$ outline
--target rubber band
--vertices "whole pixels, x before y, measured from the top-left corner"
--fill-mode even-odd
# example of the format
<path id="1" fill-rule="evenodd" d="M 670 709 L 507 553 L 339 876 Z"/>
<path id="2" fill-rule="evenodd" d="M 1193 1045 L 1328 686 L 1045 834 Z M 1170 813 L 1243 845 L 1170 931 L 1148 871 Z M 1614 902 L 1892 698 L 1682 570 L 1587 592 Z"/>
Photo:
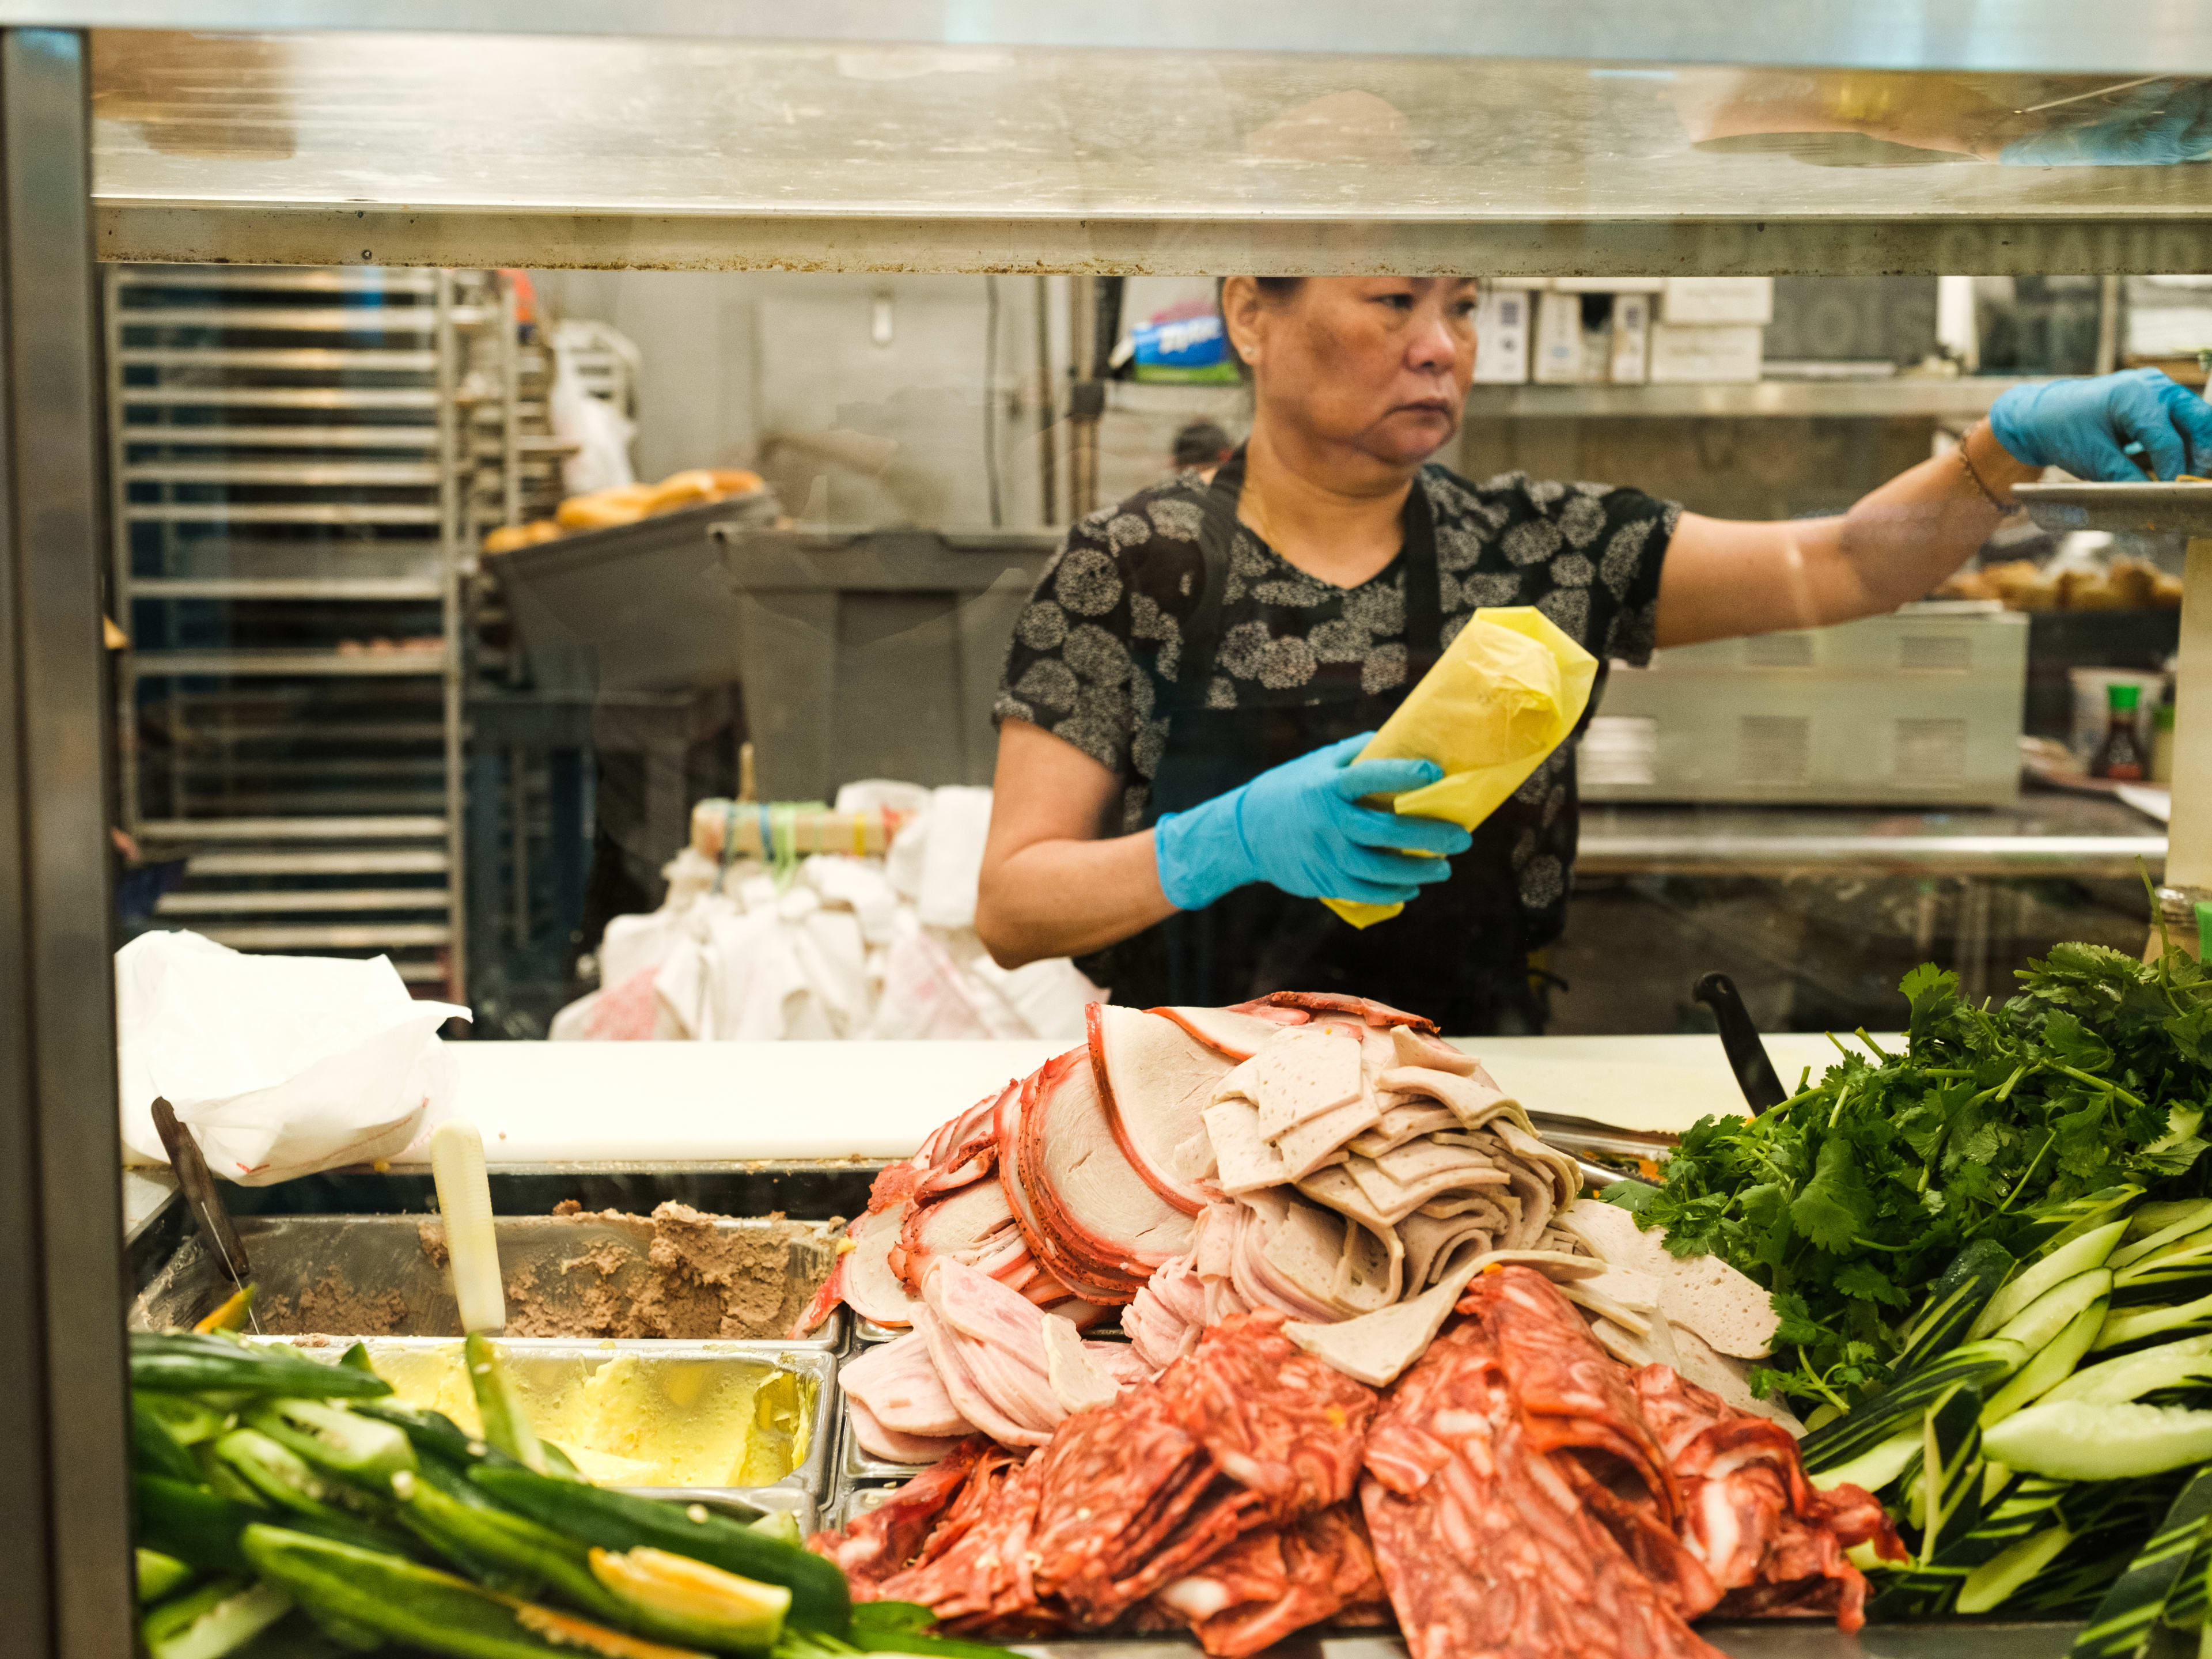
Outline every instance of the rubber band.
<path id="1" fill-rule="evenodd" d="M 734 799 L 724 801 L 724 824 L 720 847 L 719 850 L 718 870 L 713 890 L 718 896 L 723 892 L 726 876 L 737 856 L 736 846 L 738 816 L 738 804 Z"/>
<path id="2" fill-rule="evenodd" d="M 854 854 L 857 857 L 865 857 L 867 852 L 867 833 L 868 822 L 866 814 L 855 813 L 852 822 L 853 830 Z"/>

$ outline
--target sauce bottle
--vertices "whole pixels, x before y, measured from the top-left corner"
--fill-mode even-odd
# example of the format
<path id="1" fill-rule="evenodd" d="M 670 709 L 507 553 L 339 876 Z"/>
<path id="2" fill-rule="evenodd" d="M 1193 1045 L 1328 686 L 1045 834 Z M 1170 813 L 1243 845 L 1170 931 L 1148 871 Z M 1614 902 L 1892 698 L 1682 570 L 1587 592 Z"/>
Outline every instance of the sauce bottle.
<path id="1" fill-rule="evenodd" d="M 2094 757 L 2091 769 L 2094 776 L 2124 781 L 2141 781 L 2147 776 L 2148 764 L 2139 732 L 2137 709 L 2141 690 L 2140 685 L 2117 682 L 2108 684 L 2108 730 Z"/>

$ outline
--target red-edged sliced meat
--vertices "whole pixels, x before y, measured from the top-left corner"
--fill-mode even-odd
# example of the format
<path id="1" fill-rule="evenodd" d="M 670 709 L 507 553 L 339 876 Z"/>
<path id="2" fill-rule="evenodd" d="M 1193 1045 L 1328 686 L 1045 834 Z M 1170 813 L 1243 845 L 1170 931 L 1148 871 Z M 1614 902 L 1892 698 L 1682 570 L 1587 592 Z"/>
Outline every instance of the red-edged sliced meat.
<path id="1" fill-rule="evenodd" d="M 1019 1153 L 1022 1184 L 1059 1243 L 1097 1277 L 1117 1277 L 1127 1287 L 1118 1300 L 1127 1301 L 1158 1267 L 1189 1249 L 1192 1217 L 1160 1196 L 1123 1153 L 1097 1085 L 1087 1049 L 1078 1049 L 1048 1062 L 1038 1075 L 1034 1093 L 1023 1108 Z"/>
<path id="2" fill-rule="evenodd" d="M 1091 1273 L 1060 1243 L 1024 1172 L 1021 1152 L 1025 1123 L 1040 1081 L 1050 1066 L 1025 1079 L 1021 1089 L 1000 1099 L 996 1117 L 999 1147 L 996 1174 L 1030 1256 L 1056 1281 L 1088 1303 L 1108 1306 L 1121 1305 L 1132 1297 L 1135 1290 L 1119 1274 L 1109 1276 Z"/>
<path id="3" fill-rule="evenodd" d="M 848 1231 L 855 1246 L 841 1258 L 838 1270 L 844 1302 L 862 1317 L 888 1327 L 902 1328 L 909 1324 L 919 1302 L 909 1295 L 889 1261 L 890 1250 L 897 1243 L 905 1212 L 902 1206 L 871 1212 L 855 1220 Z"/>
<path id="4" fill-rule="evenodd" d="M 1243 1015 L 1279 1025 L 1307 1024 L 1311 1017 L 1304 1008 L 1279 1001 L 1279 994 L 1273 994 L 1269 996 L 1231 1006 L 1224 1012 Z"/>
<path id="5" fill-rule="evenodd" d="M 921 1550 L 940 1520 L 983 1462 L 1003 1466 L 1007 1455 L 978 1436 L 962 1443 L 929 1471 L 898 1488 L 878 1508 L 858 1517 L 844 1532 L 823 1531 L 808 1539 L 808 1549 L 835 1562 L 851 1579 L 855 1601 L 876 1600 L 879 1582 L 905 1567 Z"/>
<path id="6" fill-rule="evenodd" d="M 1249 1059 L 1259 1046 L 1285 1023 L 1231 1009 L 1191 1006 L 1164 1006 L 1146 1011 L 1172 1021 L 1207 1048 L 1236 1062 Z"/>
<path id="7" fill-rule="evenodd" d="M 841 1260 L 799 1316 L 791 1333 L 793 1340 L 809 1335 L 826 1322 L 837 1307 L 844 1303 L 844 1268 Z"/>
<path id="8" fill-rule="evenodd" d="M 909 1198 L 925 1170 L 914 1160 L 901 1160 L 889 1164 L 877 1175 L 871 1187 L 868 1210 L 872 1212 L 897 1206 Z"/>
<path id="9" fill-rule="evenodd" d="M 937 1260 L 951 1258 L 965 1261 L 989 1254 L 1007 1243 L 1021 1245 L 1010 1204 L 1000 1182 L 983 1179 L 927 1201 L 916 1203 L 906 1212 L 898 1240 L 904 1261 L 893 1262 L 909 1295 L 919 1295 L 930 1267 Z"/>
<path id="10" fill-rule="evenodd" d="M 916 1181 L 912 1193 L 916 1201 L 922 1201 L 981 1181 L 990 1174 L 996 1158 L 995 1121 L 997 1107 L 1005 1093 L 1019 1089 L 1019 1080 L 1010 1081 L 1004 1091 L 986 1097 L 933 1133 L 925 1146 L 931 1165 Z"/>
<path id="11" fill-rule="evenodd" d="M 1282 991 L 1237 1006 L 1233 1011 L 1268 1018 L 1263 1009 L 1304 1011 L 1310 1018 L 1328 1015 L 1348 1016 L 1378 1030 L 1408 1025 L 1426 1033 L 1435 1033 L 1436 1026 L 1429 1019 L 1366 998 L 1333 993 Z"/>
<path id="12" fill-rule="evenodd" d="M 1202 1114 L 1229 1065 L 1173 1019 L 1132 1008 L 1091 1003 L 1086 1010 L 1090 1056 L 1097 1086 L 1121 1149 L 1140 1176 L 1173 1206 L 1194 1216 L 1209 1200 L 1199 1178 L 1203 1170 L 1188 1168 L 1192 1144 L 1204 1148 Z"/>

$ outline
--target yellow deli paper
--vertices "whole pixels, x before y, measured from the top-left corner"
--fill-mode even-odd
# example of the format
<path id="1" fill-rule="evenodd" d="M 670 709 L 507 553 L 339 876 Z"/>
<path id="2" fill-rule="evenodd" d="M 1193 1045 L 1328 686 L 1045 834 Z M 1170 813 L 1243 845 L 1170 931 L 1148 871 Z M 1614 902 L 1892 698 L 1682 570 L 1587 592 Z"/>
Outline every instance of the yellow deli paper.
<path id="1" fill-rule="evenodd" d="M 1447 819 L 1472 830 L 1496 811 L 1570 734 L 1587 705 L 1597 672 L 1598 661 L 1534 607 L 1479 609 L 1359 756 L 1358 759 L 1413 758 L 1435 761 L 1446 773 L 1437 783 L 1395 796 L 1394 808 L 1400 814 Z M 1328 899 L 1328 906 L 1352 926 L 1363 928 L 1395 915 L 1405 907 Z"/>

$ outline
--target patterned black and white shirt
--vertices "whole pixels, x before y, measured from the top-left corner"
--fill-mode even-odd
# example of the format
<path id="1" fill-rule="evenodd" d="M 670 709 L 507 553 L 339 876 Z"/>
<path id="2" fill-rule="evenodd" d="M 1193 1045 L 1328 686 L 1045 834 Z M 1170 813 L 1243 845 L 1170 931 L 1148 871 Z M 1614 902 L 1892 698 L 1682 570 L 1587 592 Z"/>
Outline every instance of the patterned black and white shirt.
<path id="1" fill-rule="evenodd" d="M 1141 828 L 1168 732 L 1159 689 L 1178 678 L 1182 626 L 1196 608 L 1203 562 L 1198 540 L 1207 485 L 1195 471 L 1182 471 L 1073 526 L 1018 622 L 994 714 L 1040 726 L 1095 758 L 1121 780 L 1124 830 Z M 1476 485 L 1434 464 L 1418 475 L 1433 514 L 1445 641 L 1480 607 L 1534 605 L 1599 658 L 1643 665 L 1650 656 L 1660 567 L 1681 508 L 1631 489 L 1532 480 L 1514 471 Z M 1407 670 L 1402 556 L 1358 587 L 1344 590 L 1300 571 L 1238 523 L 1207 706 L 1219 708 L 1321 701 L 1316 692 L 1332 684 L 1377 693 L 1404 684 Z M 1575 850 L 1572 742 L 1533 774 L 1516 799 L 1541 809 L 1512 854 L 1530 939 L 1555 937 Z"/>

